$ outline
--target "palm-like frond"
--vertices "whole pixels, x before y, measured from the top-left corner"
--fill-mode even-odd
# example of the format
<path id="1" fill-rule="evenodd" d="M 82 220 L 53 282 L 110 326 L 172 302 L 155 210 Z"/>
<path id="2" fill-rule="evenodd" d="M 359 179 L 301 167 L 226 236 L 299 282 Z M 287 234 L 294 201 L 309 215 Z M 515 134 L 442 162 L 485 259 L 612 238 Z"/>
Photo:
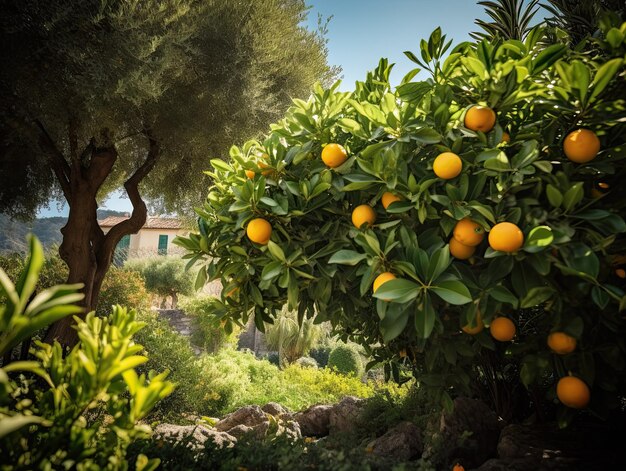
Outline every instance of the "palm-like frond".
<path id="1" fill-rule="evenodd" d="M 494 21 L 488 22 L 477 18 L 474 22 L 485 31 L 469 33 L 471 37 L 477 40 L 486 39 L 492 39 L 500 38 L 506 40 L 511 39 L 524 40 L 531 28 L 530 23 L 537 12 L 539 0 L 531 0 L 527 2 L 523 0 L 497 0 L 493 1 L 481 1 L 477 3 L 484 6 L 487 14 Z"/>
<path id="2" fill-rule="evenodd" d="M 541 6 L 553 16 L 546 19 L 546 24 L 553 28 L 558 28 L 567 32 L 570 38 L 570 42 L 574 45 L 579 43 L 584 39 L 593 35 L 597 31 L 599 20 L 603 11 L 609 11 L 614 12 L 621 16 L 623 21 L 626 10 L 624 0 L 588 0 L 584 1 L 576 0 L 548 0 L 548 3 L 542 3 Z"/>

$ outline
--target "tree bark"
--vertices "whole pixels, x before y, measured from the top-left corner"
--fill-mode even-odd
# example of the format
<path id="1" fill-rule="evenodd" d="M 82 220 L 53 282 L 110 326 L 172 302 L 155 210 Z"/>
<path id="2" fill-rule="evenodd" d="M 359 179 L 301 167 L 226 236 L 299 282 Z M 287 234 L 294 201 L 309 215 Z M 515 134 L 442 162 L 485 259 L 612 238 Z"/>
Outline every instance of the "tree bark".
<path id="1" fill-rule="evenodd" d="M 148 139 L 149 147 L 146 159 L 124 185 L 133 206 L 132 217 L 116 224 L 106 235 L 99 226 L 97 218 L 97 193 L 113 169 L 118 156 L 116 148 L 109 138 L 107 130 L 103 131 L 103 142 L 96 146 L 96 140 L 92 138 L 79 157 L 77 149 L 77 123 L 70 119 L 69 126 L 70 158 L 71 165 L 59 150 L 41 123 L 37 123 L 41 131 L 40 143 L 49 156 L 52 167 L 60 183 L 70 209 L 67 223 L 61 230 L 64 238 L 58 252 L 69 268 L 68 283 L 82 283 L 85 296 L 80 304 L 85 308 L 80 317 L 84 317 L 86 313 L 96 309 L 100 290 L 105 276 L 110 267 L 115 248 L 123 236 L 138 232 L 145 223 L 147 216 L 147 208 L 139 193 L 138 185 L 154 166 L 159 154 L 159 145 L 149 130 L 143 132 Z M 52 325 L 45 336 L 45 342 L 51 342 L 56 340 L 64 346 L 72 347 L 78 340 L 73 318 L 64 318 Z"/>

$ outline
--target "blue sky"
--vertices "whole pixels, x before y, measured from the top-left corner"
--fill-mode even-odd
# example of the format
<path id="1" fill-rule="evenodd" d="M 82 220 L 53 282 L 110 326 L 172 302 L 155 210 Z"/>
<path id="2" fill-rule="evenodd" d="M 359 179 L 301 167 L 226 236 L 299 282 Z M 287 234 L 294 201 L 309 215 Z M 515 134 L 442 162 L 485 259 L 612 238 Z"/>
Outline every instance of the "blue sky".
<path id="1" fill-rule="evenodd" d="M 375 68 L 380 58 L 385 56 L 392 63 L 396 64 L 392 73 L 392 83 L 399 83 L 402 77 L 415 66 L 404 56 L 403 51 L 408 50 L 418 53 L 420 39 L 427 38 L 437 26 L 441 26 L 443 33 L 456 44 L 469 39 L 469 32 L 477 30 L 474 19 L 485 16 L 483 8 L 473 0 L 307 0 L 312 9 L 309 14 L 308 23 L 311 28 L 316 28 L 318 13 L 325 18 L 333 16 L 328 26 L 328 59 L 330 64 L 341 65 L 343 78 L 341 89 L 346 91 L 352 89 L 355 81 L 364 79 L 367 72 Z M 115 194 L 106 201 L 101 208 L 121 211 L 130 211 L 132 207 L 128 199 Z M 40 217 L 67 215 L 68 209 L 66 204 L 60 212 L 53 203 L 49 209 L 44 208 L 39 213 Z"/>

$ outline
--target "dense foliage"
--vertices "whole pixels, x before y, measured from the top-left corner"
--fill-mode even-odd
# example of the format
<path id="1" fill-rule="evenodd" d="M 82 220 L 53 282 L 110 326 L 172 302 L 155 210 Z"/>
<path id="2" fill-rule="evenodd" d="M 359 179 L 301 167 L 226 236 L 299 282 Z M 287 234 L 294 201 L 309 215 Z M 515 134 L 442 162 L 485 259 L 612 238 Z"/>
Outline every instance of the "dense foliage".
<path id="1" fill-rule="evenodd" d="M 2 469 L 52 469 L 73 467 L 87 470 L 110 469 L 129 469 L 125 455 L 127 446 L 135 439 L 149 437 L 150 426 L 137 423 L 146 416 L 157 402 L 172 391 L 173 385 L 165 380 L 166 374 L 137 375 L 134 368 L 148 359 L 136 354 L 143 348 L 133 342 L 132 337 L 143 325 L 135 320 L 135 313 L 115 305 L 110 316 L 102 320 L 91 313 L 83 320 L 76 318 L 79 342 L 71 351 L 65 352 L 57 342 L 52 345 L 40 342 L 31 350 L 33 360 L 11 362 L 0 367 L 0 447 L 2 451 Z M 58 285 L 42 291 L 31 299 L 44 261 L 42 247 L 33 237 L 30 242 L 30 255 L 20 276 L 15 284 L 0 269 L 0 291 L 3 301 L 0 311 L 0 355 L 4 355 L 15 346 L 43 327 L 62 317 L 80 312 L 80 307 L 73 304 L 82 298 L 77 285 Z M 137 469 L 154 469 L 159 463 L 140 455 L 136 462 Z"/>
<path id="2" fill-rule="evenodd" d="M 132 259 L 126 262 L 125 267 L 126 269 L 138 272 L 144 280 L 146 289 L 151 293 L 164 297 L 171 296 L 175 308 L 179 295 L 191 295 L 194 291 L 194 282 L 195 272 L 185 269 L 186 262 L 179 257 L 171 256 L 157 256 L 155 257 L 136 259 Z"/>
<path id="3" fill-rule="evenodd" d="M 184 297 L 178 305 L 192 320 L 191 342 L 195 345 L 202 348 L 206 353 L 216 353 L 222 348 L 229 346 L 234 348 L 237 344 L 238 336 L 241 331 L 240 327 L 232 324 L 226 325 L 227 320 L 219 317 L 219 310 L 221 305 L 218 299 L 214 297 L 198 295 L 193 297 Z"/>
<path id="4" fill-rule="evenodd" d="M 374 381 L 363 384 L 359 378 L 345 376 L 326 369 L 315 369 L 292 364 L 282 370 L 268 361 L 258 359 L 251 353 L 225 348 L 214 354 L 196 356 L 188 340 L 172 330 L 167 323 L 153 314 L 144 313 L 140 317 L 149 325 L 137 334 L 138 341 L 143 345 L 149 361 L 139 369 L 166 369 L 171 372 L 170 379 L 180 386 L 170 396 L 159 403 L 155 410 L 155 416 L 176 422 L 185 421 L 185 413 L 206 416 L 222 415 L 239 407 L 251 404 L 263 405 L 269 402 L 278 402 L 293 410 L 299 410 L 316 403 L 330 403 L 338 401 L 346 395 L 365 397 L 373 396 L 377 391 L 386 391 L 394 397 L 402 396 L 407 389 Z"/>
<path id="5" fill-rule="evenodd" d="M 339 344 L 330 352 L 327 365 L 329 368 L 334 369 L 340 373 L 347 375 L 351 374 L 360 377 L 363 372 L 363 363 L 360 355 L 354 346 L 347 344 Z"/>
<path id="6" fill-rule="evenodd" d="M 109 313 L 113 305 L 132 306 L 135 310 L 140 311 L 150 308 L 150 297 L 143 280 L 140 274 L 133 270 L 122 268 L 112 267 L 108 272 L 103 282 L 98 301 L 98 305 L 96 311 L 97 315 L 104 316 Z"/>
<path id="7" fill-rule="evenodd" d="M 177 240 L 201 266 L 199 280 L 220 278 L 226 290 L 239 289 L 238 299 L 227 299 L 232 318 L 245 320 L 252 315 L 260 329 L 286 305 L 298 311 L 299 319 L 330 320 L 344 335 L 360 343 L 398 380 L 404 363 L 449 406 L 451 394 L 470 391 L 486 381 L 493 391 L 511 377 L 551 403 L 559 379 L 573 374 L 582 390 L 591 387 L 591 409 L 604 416 L 626 389 L 622 372 L 626 364 L 625 324 L 621 312 L 626 305 L 623 283 L 613 266 L 624 251 L 624 185 L 625 101 L 624 60 L 626 27 L 616 16 L 604 16 L 592 48 L 571 49 L 562 44 L 550 44 L 544 28 L 534 27 L 523 40 L 497 40 L 459 44 L 443 59 L 450 46 L 439 29 L 421 43 L 420 57 L 408 52 L 407 56 L 432 75 L 424 81 L 413 81 L 417 70 L 408 74 L 397 89 L 389 85 L 390 66 L 385 61 L 350 93 L 316 87 L 309 101 L 297 100 L 282 121 L 272 126 L 267 139 L 231 148 L 229 161 L 212 160 L 214 183 L 199 214 L 199 233 Z M 453 258 L 448 242 L 461 219 L 481 236 L 469 257 Z M 595 159 L 579 163 L 564 156 L 563 143 L 573 141 L 579 129 L 602 148 Z M 557 332 L 579 346 L 567 352 L 548 348 L 547 336 Z M 372 282 L 384 271 L 395 276 L 370 297 Z M 453 163 L 434 169 L 434 159 L 444 153 Z M 573 409 L 560 408 L 562 423 L 567 423 Z M 381 205 L 383 194 L 392 193 L 393 202 Z M 476 110 L 484 116 L 474 123 Z"/>

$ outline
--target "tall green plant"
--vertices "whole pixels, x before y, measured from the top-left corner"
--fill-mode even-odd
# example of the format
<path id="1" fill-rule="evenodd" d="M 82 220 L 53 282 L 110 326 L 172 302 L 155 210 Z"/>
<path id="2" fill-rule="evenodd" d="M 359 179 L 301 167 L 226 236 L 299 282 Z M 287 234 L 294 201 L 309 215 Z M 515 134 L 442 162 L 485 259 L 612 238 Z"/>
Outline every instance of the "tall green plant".
<path id="1" fill-rule="evenodd" d="M 38 342 L 31 352 L 34 359 L 5 364 L 0 370 L 0 442 L 3 469 L 44 469 L 75 468 L 88 470 L 111 469 L 128 469 L 124 451 L 135 438 L 150 436 L 150 427 L 139 423 L 158 401 L 171 393 L 173 384 L 165 380 L 167 373 L 138 376 L 134 369 L 148 359 L 137 354 L 143 348 L 133 342 L 132 337 L 144 325 L 135 320 L 135 312 L 116 305 L 107 319 L 98 318 L 92 311 L 83 320 L 75 316 L 79 341 L 70 352 L 65 352 L 59 343 L 49 344 Z M 31 299 L 43 261 L 43 252 L 39 242 L 31 236 L 29 258 L 17 282 L 13 284 L 4 271 L 0 269 L 0 284 L 3 302 L 0 308 L 0 354 L 4 354 L 34 332 L 59 319 L 82 310 L 71 302 L 78 302 L 84 296 L 76 291 L 81 285 L 56 286 L 41 292 Z M 154 469 L 159 463 L 142 456 L 136 462 L 137 469 L 146 470 Z"/>
<path id="2" fill-rule="evenodd" d="M 320 326 L 314 323 L 312 319 L 304 319 L 301 324 L 298 323 L 297 312 L 287 310 L 283 309 L 273 323 L 266 326 L 266 340 L 268 347 L 278 351 L 280 364 L 291 363 L 309 352 L 317 343 L 322 333 Z"/>
<path id="3" fill-rule="evenodd" d="M 476 32 L 469 34 L 475 39 L 492 39 L 499 38 L 505 40 L 516 40 L 523 41 L 531 30 L 530 24 L 538 9 L 539 0 L 497 0 L 493 1 L 480 1 L 479 4 L 485 7 L 485 12 L 493 21 L 489 22 L 476 18 L 475 23 L 482 28 L 485 32 Z"/>

